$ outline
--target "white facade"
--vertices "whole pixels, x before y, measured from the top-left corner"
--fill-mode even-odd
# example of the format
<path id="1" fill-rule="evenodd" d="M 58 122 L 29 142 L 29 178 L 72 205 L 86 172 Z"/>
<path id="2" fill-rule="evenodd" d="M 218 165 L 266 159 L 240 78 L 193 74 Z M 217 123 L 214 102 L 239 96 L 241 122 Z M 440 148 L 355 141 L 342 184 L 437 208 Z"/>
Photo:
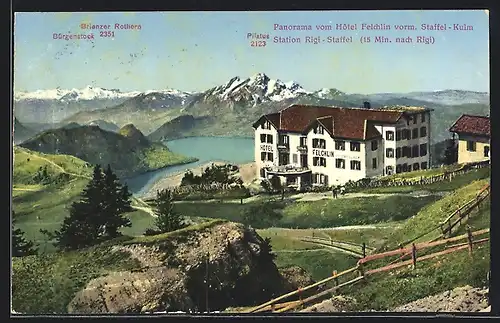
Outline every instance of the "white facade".
<path id="1" fill-rule="evenodd" d="M 349 181 L 356 181 L 362 178 L 389 175 L 399 172 L 417 170 L 430 167 L 429 135 L 430 115 L 428 111 L 413 114 L 409 123 L 404 117 L 396 124 L 379 124 L 374 127 L 381 133 L 381 137 L 367 140 L 351 140 L 332 137 L 329 132 L 319 124 L 305 133 L 279 132 L 265 117 L 255 130 L 255 159 L 258 173 L 262 179 L 274 174 L 281 177 L 283 182 L 293 186 L 309 183 L 313 185 L 335 186 L 344 184 Z M 271 135 L 273 143 L 261 142 L 261 135 L 266 135 L 266 142 Z M 271 171 L 263 171 L 268 166 Z M 410 139 L 406 139 L 409 132 Z M 271 153 L 272 160 L 268 160 Z"/>

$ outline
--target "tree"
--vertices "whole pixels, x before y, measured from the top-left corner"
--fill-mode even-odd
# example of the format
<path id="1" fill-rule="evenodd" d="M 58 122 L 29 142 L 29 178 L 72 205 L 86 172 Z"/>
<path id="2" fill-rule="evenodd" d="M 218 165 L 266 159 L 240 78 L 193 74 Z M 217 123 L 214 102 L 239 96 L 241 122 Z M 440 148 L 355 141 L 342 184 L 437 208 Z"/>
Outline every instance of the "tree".
<path id="1" fill-rule="evenodd" d="M 112 171 L 109 165 L 104 173 L 99 165 L 95 165 L 93 173 L 93 176 L 82 193 L 80 201 L 74 202 L 71 206 L 69 216 L 65 218 L 60 230 L 51 233 L 45 230 L 39 230 L 55 241 L 55 245 L 63 250 L 68 250 L 77 249 L 89 246 L 104 240 L 114 238 L 120 235 L 119 230 L 122 227 L 131 225 L 130 221 L 122 216 L 123 213 L 128 212 L 132 209 L 130 205 L 130 194 L 127 187 L 120 184 L 116 176 Z"/>
<path id="2" fill-rule="evenodd" d="M 102 215 L 101 219 L 103 220 L 101 224 L 103 226 L 104 234 L 109 238 L 114 238 L 120 235 L 118 230 L 122 227 L 131 227 L 131 221 L 123 216 L 124 213 L 132 211 L 130 198 L 132 195 L 128 190 L 127 185 L 122 185 L 119 181 L 117 177 L 112 171 L 109 163 L 107 168 L 104 172 L 104 189 L 102 193 L 105 203 L 102 210 Z"/>
<path id="3" fill-rule="evenodd" d="M 12 234 L 11 238 L 12 242 L 12 257 L 20 257 L 25 256 L 37 254 L 37 250 L 34 246 L 34 242 L 24 239 L 24 232 L 20 229 L 15 227 L 15 223 L 14 212 L 12 212 Z"/>
<path id="4" fill-rule="evenodd" d="M 155 225 L 159 233 L 170 232 L 185 227 L 183 220 L 181 215 L 174 210 L 173 198 L 170 190 L 163 190 L 157 192 L 157 196 L 154 202 L 154 209 L 157 216 L 155 220 Z"/>

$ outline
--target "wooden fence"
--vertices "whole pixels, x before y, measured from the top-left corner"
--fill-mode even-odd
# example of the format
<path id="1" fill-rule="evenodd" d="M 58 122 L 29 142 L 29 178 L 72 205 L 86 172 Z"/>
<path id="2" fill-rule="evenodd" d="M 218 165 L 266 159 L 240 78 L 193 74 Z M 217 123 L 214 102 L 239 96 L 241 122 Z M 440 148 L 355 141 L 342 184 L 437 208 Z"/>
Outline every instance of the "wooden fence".
<path id="1" fill-rule="evenodd" d="M 487 184 L 479 191 L 475 198 L 474 198 L 469 201 L 464 205 L 458 209 L 440 224 L 440 228 L 442 233 L 443 238 L 447 236 L 451 236 L 452 230 L 456 227 L 461 225 L 464 218 L 469 219 L 470 213 L 477 207 L 478 211 L 482 202 L 487 199 L 490 195 L 490 186 L 491 185 Z"/>
<path id="2" fill-rule="evenodd" d="M 301 241 L 327 246 L 334 248 L 339 249 L 360 258 L 365 257 L 369 253 L 375 251 L 375 248 L 367 246 L 365 243 L 359 244 L 351 242 L 345 241 L 340 241 L 321 237 L 311 236 L 307 236 L 300 238 Z"/>
<path id="3" fill-rule="evenodd" d="M 403 248 L 381 253 L 369 255 L 359 260 L 356 266 L 339 273 L 335 271 L 331 276 L 313 284 L 309 285 L 273 299 L 265 303 L 246 311 L 248 313 L 253 313 L 269 311 L 276 313 L 281 313 L 292 310 L 324 296 L 326 296 L 342 287 L 354 284 L 373 274 L 386 272 L 395 269 L 411 265 L 414 270 L 416 268 L 418 261 L 422 261 L 468 249 L 470 257 L 472 256 L 473 246 L 479 244 L 489 241 L 489 237 L 477 240 L 473 238 L 489 233 L 489 229 L 472 232 L 468 229 L 466 234 L 451 238 L 446 239 L 415 244 L 407 248 Z M 368 263 L 377 260 L 400 255 L 407 255 L 411 255 L 411 259 L 371 269 L 366 268 Z M 335 286 L 322 291 L 304 299 L 300 297 L 304 291 L 323 285 L 331 281 L 335 282 Z M 447 244 L 451 242 L 457 242 L 466 238 L 467 242 L 457 244 L 447 247 L 443 250 L 431 254 L 418 256 L 418 251 L 423 251 L 430 248 Z M 293 296 L 300 296 L 298 300 L 278 304 L 277 302 Z M 340 283 L 339 278 L 347 279 L 347 281 Z M 357 274 L 357 277 L 352 277 L 352 274 Z"/>
<path id="4" fill-rule="evenodd" d="M 448 180 L 449 181 L 453 180 L 454 177 L 483 168 L 490 167 L 490 161 L 485 161 L 465 164 L 459 169 L 432 176 L 406 179 L 405 178 L 385 179 L 384 178 L 378 179 L 365 178 L 354 182 L 349 182 L 345 184 L 347 191 L 354 189 L 365 188 L 372 188 L 391 187 L 406 186 L 427 185 Z"/>
<path id="5" fill-rule="evenodd" d="M 404 242 L 400 243 L 400 246 L 405 246 L 423 237 L 428 235 L 434 231 L 439 232 L 436 237 L 433 241 L 447 236 L 451 236 L 452 232 L 456 227 L 461 225 L 465 217 L 467 221 L 475 207 L 479 208 L 482 203 L 490 196 L 490 185 L 486 184 L 477 194 L 476 196 L 467 202 L 456 210 L 446 219 L 430 229 L 416 237 Z"/>

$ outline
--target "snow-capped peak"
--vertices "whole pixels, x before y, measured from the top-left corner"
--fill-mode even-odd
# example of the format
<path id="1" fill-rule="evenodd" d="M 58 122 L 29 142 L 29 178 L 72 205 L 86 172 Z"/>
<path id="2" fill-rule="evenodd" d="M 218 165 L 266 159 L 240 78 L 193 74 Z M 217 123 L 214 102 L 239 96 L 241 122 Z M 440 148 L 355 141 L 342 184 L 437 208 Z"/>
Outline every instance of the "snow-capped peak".
<path id="1" fill-rule="evenodd" d="M 44 90 L 37 90 L 32 92 L 18 91 L 14 93 L 15 100 L 28 100 L 32 99 L 47 100 L 73 101 L 80 100 L 109 99 L 127 98 L 135 96 L 141 93 L 140 91 L 122 92 L 117 89 L 108 89 L 97 87 L 87 86 L 81 89 L 62 89 L 60 88 Z"/>
<path id="2" fill-rule="evenodd" d="M 278 79 L 272 79 L 264 73 L 257 73 L 244 80 L 237 76 L 232 78 L 224 84 L 208 91 L 207 95 L 212 96 L 216 96 L 223 100 L 227 100 L 230 99 L 234 101 L 253 101 L 255 104 L 266 101 L 279 101 L 290 98 L 294 98 L 300 95 L 310 93 L 305 90 L 297 83 L 293 81 L 287 82 L 286 83 Z"/>

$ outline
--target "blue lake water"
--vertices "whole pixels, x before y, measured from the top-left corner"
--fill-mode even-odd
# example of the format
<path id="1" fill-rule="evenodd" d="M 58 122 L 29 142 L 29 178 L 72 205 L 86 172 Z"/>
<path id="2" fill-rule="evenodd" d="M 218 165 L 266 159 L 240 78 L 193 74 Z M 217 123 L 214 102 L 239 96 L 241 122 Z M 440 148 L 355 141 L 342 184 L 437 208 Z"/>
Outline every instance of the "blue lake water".
<path id="1" fill-rule="evenodd" d="M 234 164 L 252 162 L 254 159 L 254 138 L 209 137 L 192 137 L 175 140 L 165 142 L 171 151 L 187 156 L 199 158 L 199 161 L 193 163 L 168 167 L 163 169 L 143 174 L 124 180 L 134 194 L 141 194 L 145 192 L 158 180 L 166 176 L 185 171 L 188 169 L 204 164 L 210 161 L 222 161 Z"/>

